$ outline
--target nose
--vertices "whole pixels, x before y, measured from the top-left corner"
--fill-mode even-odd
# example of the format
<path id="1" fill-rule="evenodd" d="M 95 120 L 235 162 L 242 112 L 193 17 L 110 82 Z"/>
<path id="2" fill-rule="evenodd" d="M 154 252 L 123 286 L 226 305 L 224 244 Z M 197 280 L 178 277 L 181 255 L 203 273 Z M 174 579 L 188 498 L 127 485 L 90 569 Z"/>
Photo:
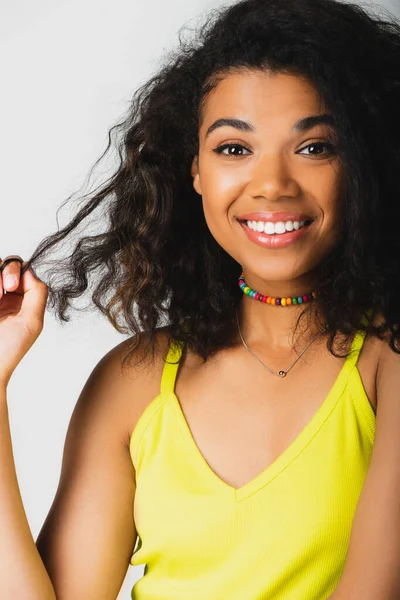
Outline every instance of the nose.
<path id="1" fill-rule="evenodd" d="M 298 196 L 300 191 L 300 186 L 293 173 L 292 173 L 285 157 L 277 153 L 268 153 L 255 162 L 254 162 L 247 191 L 252 198 L 265 198 L 271 201 L 288 198 L 294 198 Z"/>

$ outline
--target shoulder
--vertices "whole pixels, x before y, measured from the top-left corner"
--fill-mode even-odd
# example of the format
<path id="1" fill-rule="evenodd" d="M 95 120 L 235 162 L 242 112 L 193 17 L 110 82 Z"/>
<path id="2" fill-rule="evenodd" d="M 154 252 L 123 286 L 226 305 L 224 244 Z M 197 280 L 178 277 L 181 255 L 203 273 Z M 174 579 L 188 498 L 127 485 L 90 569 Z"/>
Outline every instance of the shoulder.
<path id="1" fill-rule="evenodd" d="M 127 447 L 135 424 L 146 407 L 159 392 L 164 361 L 169 349 L 169 335 L 168 326 L 157 329 L 155 336 L 156 342 L 154 356 L 145 337 L 141 339 L 135 350 L 131 351 L 133 337 L 126 339 L 109 350 L 97 363 L 90 374 L 82 391 L 75 410 L 82 415 L 86 413 L 92 417 L 94 413 L 101 420 L 107 422 L 114 431 L 118 431 L 118 435 Z M 129 361 L 125 360 L 128 354 Z M 82 417 L 78 421 L 83 422 Z"/>
<path id="2" fill-rule="evenodd" d="M 400 388 L 400 353 L 393 350 L 390 345 L 389 335 L 385 340 L 380 340 L 376 343 L 378 355 L 377 384 L 377 389 L 378 395 L 386 395 L 388 390 L 392 390 L 392 393 L 397 392 Z M 400 344 L 398 349 L 400 352 Z"/>
<path id="3" fill-rule="evenodd" d="M 376 336 L 367 336 L 367 337 L 364 343 L 364 353 L 372 357 L 376 365 L 376 385 L 382 384 L 382 378 L 388 376 L 388 371 L 393 371 L 393 376 L 400 376 L 400 344 L 397 344 L 397 352 L 393 350 L 390 344 L 391 339 L 391 335 L 388 331 L 381 339 Z M 383 316 L 377 316 L 374 322 L 374 326 L 380 326 L 383 322 Z"/>
<path id="4" fill-rule="evenodd" d="M 114 599 L 122 584 L 137 537 L 132 508 L 136 490 L 135 472 L 129 451 L 129 438 L 135 422 L 147 403 L 156 395 L 165 352 L 169 343 L 166 330 L 157 332 L 155 357 L 142 362 L 140 368 L 133 366 L 145 348 L 138 346 L 132 357 L 132 366 L 124 367 L 124 358 L 132 340 L 125 340 L 107 352 L 93 368 L 76 403 L 66 436 L 59 486 L 49 514 L 37 540 L 37 546 L 57 594 L 57 598 L 104 598 L 105 588 Z"/>
<path id="5" fill-rule="evenodd" d="M 143 377 L 147 380 L 149 380 L 158 373 L 163 364 L 169 348 L 169 326 L 156 329 L 154 336 L 155 342 L 154 355 L 152 354 L 150 343 L 146 337 L 138 336 L 132 336 L 113 347 L 107 352 L 97 364 L 94 370 L 105 377 L 117 378 L 117 383 L 125 383 L 125 381 L 134 381 L 139 377 Z M 128 357 L 126 364 L 123 360 Z"/>
<path id="6" fill-rule="evenodd" d="M 365 340 L 359 361 L 360 370 L 362 374 L 363 383 L 368 382 L 376 398 L 376 409 L 380 405 L 382 415 L 383 409 L 383 404 L 387 404 L 388 400 L 384 400 L 393 397 L 400 388 L 400 354 L 392 349 L 390 345 L 390 335 L 386 334 L 383 339 L 373 336 L 368 336 Z"/>

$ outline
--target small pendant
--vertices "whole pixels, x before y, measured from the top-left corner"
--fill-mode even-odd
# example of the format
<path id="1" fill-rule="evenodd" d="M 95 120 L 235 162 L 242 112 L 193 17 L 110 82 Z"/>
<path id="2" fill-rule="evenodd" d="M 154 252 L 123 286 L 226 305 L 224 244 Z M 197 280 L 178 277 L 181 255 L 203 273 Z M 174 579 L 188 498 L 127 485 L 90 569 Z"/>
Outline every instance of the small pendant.
<path id="1" fill-rule="evenodd" d="M 279 371 L 279 376 L 283 378 L 284 377 L 286 376 L 286 372 L 284 370 L 280 370 L 282 371 Z"/>

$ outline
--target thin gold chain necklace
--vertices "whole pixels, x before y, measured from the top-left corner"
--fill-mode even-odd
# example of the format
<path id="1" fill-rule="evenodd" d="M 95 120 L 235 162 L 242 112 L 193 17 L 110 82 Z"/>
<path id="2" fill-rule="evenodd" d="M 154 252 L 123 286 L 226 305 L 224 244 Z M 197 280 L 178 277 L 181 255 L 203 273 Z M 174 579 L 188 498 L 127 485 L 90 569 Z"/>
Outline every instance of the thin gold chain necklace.
<path id="1" fill-rule="evenodd" d="M 238 328 L 239 334 L 242 342 L 244 346 L 253 357 L 257 359 L 260 364 L 272 374 L 282 378 L 286 376 L 289 371 L 296 363 L 301 357 L 311 344 L 316 341 L 316 339 L 326 330 L 323 330 L 309 342 L 306 346 L 292 363 L 285 369 L 280 370 L 277 372 L 272 370 L 259 359 L 252 351 L 247 345 L 242 335 L 239 322 L 237 309 L 236 312 L 236 317 Z"/>

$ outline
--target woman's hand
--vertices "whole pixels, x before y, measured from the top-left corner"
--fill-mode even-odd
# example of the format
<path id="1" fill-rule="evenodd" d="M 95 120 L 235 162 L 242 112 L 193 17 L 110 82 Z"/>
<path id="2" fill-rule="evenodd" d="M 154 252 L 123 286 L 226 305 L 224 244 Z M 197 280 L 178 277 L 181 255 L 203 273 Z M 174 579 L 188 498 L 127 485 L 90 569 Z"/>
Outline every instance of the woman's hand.
<path id="1" fill-rule="evenodd" d="M 48 292 L 47 286 L 36 277 L 30 269 L 21 276 L 21 264 L 17 259 L 7 262 L 8 256 L 4 261 L 0 260 L 0 385 L 7 386 L 13 371 L 41 333 L 43 325 Z M 14 284 L 10 281 L 9 276 L 15 276 Z"/>

